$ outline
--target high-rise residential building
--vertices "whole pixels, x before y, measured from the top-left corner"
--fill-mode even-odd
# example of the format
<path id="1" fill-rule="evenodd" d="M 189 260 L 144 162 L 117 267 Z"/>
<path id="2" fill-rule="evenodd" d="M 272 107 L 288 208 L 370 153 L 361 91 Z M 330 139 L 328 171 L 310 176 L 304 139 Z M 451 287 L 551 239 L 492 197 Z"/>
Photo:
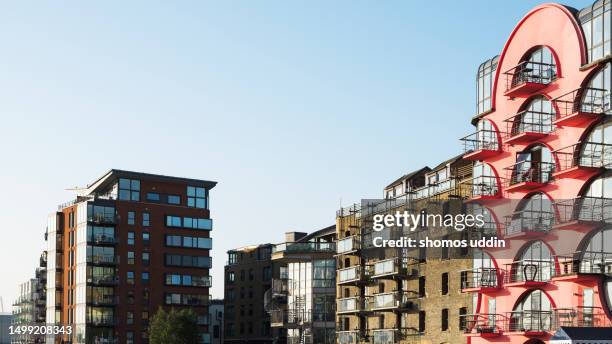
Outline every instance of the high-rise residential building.
<path id="1" fill-rule="evenodd" d="M 610 333 L 590 327 L 611 327 L 612 290 L 612 177 L 609 170 L 612 165 L 612 85 L 612 39 L 612 3 L 608 0 L 600 0 L 579 11 L 561 4 L 547 3 L 532 9 L 517 23 L 498 56 L 481 64 L 477 76 L 477 114 L 471 121 L 476 127 L 475 133 L 463 139 L 466 149 L 464 158 L 476 161 L 482 184 L 498 191 L 481 198 L 482 205 L 496 222 L 495 234 L 507 242 L 504 248 L 486 249 L 474 260 L 472 269 L 466 272 L 462 290 L 473 295 L 475 305 L 474 314 L 467 316 L 466 337 L 473 344 L 497 342 L 534 344 L 547 342 L 560 327 L 559 337 L 571 337 L 562 342 L 598 343 L 611 337 L 592 338 L 595 333 Z M 581 342 L 580 334 L 588 334 Z"/>
<path id="2" fill-rule="evenodd" d="M 47 262 L 47 255 L 46 251 L 40 255 L 39 264 L 35 271 L 35 278 L 29 280 L 19 285 L 20 294 L 13 306 L 12 326 L 20 328 L 10 337 L 12 343 L 18 344 L 37 343 L 45 343 L 45 336 L 38 331 L 34 331 L 22 330 L 30 326 L 46 326 L 46 282 L 47 276 L 46 272 Z"/>
<path id="3" fill-rule="evenodd" d="M 239 248 L 228 251 L 228 260 L 225 267 L 225 278 L 224 313 L 223 324 L 224 328 L 223 343 L 272 343 L 275 335 L 270 326 L 270 316 L 265 310 L 263 301 L 265 292 L 270 289 L 276 265 L 272 262 L 271 257 L 273 244 L 263 244 Z"/>
<path id="4" fill-rule="evenodd" d="M 457 231 L 450 231 L 439 224 L 435 225 L 420 224 L 415 229 L 405 225 L 374 230 L 374 217 L 406 212 L 408 214 L 460 214 L 464 207 L 463 200 L 469 197 L 473 181 L 473 163 L 458 156 L 441 163 L 433 168 L 425 167 L 402 176 L 384 188 L 384 199 L 364 199 L 360 203 L 341 209 L 337 212 L 337 307 L 337 342 L 341 344 L 372 343 L 376 344 L 399 343 L 458 343 L 465 340 L 461 337 L 465 325 L 464 316 L 471 311 L 472 301 L 469 296 L 460 293 L 460 271 L 472 266 L 468 251 L 462 248 L 440 248 L 376 247 L 384 240 L 396 240 L 404 238 L 415 240 L 446 240 L 455 239 L 454 235 L 462 235 Z"/>
<path id="5" fill-rule="evenodd" d="M 302 344 L 328 344 L 335 343 L 335 261 L 334 256 L 335 250 L 336 226 L 332 225 L 308 234 L 300 232 L 289 232 L 285 234 L 285 241 L 273 247 L 272 260 L 278 267 L 273 277 L 272 288 L 266 293 L 265 304 L 271 316 L 271 326 L 276 329 L 279 336 L 275 338 L 275 343 Z"/>
<path id="6" fill-rule="evenodd" d="M 223 344 L 223 330 L 224 308 L 224 301 L 220 299 L 214 299 L 210 301 L 209 310 L 209 325 L 211 340 L 211 344 Z"/>
<path id="7" fill-rule="evenodd" d="M 217 183 L 205 180 L 176 177 L 112 169 L 87 187 L 80 189 L 75 199 L 60 206 L 48 219 L 47 234 L 47 323 L 72 327 L 72 334 L 47 339 L 48 344 L 63 340 L 73 343 L 148 343 L 148 321 L 159 308 L 190 308 L 197 314 L 201 343 L 210 343 L 208 309 L 211 280 L 209 273 L 212 263 L 210 254 L 212 222 L 209 209 L 210 191 Z"/>

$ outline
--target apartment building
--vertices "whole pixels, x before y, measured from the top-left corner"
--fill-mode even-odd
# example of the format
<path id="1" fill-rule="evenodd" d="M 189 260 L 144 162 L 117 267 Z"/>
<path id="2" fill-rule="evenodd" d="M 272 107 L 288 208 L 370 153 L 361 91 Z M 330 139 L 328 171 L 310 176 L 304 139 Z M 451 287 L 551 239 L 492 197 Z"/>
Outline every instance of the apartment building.
<path id="1" fill-rule="evenodd" d="M 12 313 L 6 312 L 0 312 L 0 344 L 11 344 L 11 341 L 10 326 L 12 326 L 13 318 Z"/>
<path id="2" fill-rule="evenodd" d="M 44 326 L 46 323 L 46 280 L 47 252 L 42 252 L 39 259 L 39 265 L 35 271 L 35 277 L 19 285 L 19 295 L 13 306 L 12 323 L 9 325 L 16 326 Z M 43 335 L 36 333 L 30 333 L 26 331 L 19 331 L 10 337 L 9 343 L 19 344 L 44 343 L 45 339 Z"/>
<path id="3" fill-rule="evenodd" d="M 209 273 L 212 263 L 210 252 L 212 223 L 209 206 L 210 192 L 216 183 L 210 181 L 112 169 L 87 187 L 77 190 L 77 198 L 59 206 L 57 211 L 49 216 L 47 230 L 47 323 L 72 327 L 72 334 L 47 338 L 48 343 L 63 341 L 69 343 L 148 343 L 148 321 L 159 308 L 190 308 L 197 313 L 201 343 L 210 343 L 208 309 L 211 280 Z"/>
<path id="4" fill-rule="evenodd" d="M 466 150 L 463 158 L 475 161 L 483 181 L 498 191 L 482 198 L 482 204 L 496 221 L 496 234 L 507 241 L 504 249 L 486 249 L 474 261 L 463 286 L 464 291 L 473 295 L 475 302 L 474 314 L 467 317 L 466 336 L 474 344 L 495 342 L 536 344 L 548 342 L 557 330 L 563 329 L 554 340 L 572 335 L 564 342 L 599 343 L 611 337 L 592 338 L 594 334 L 607 332 L 593 328 L 611 327 L 612 289 L 612 232 L 610 228 L 612 208 L 612 181 L 609 169 L 612 164 L 611 106 L 612 102 L 612 39 L 612 9 L 610 0 L 600 0 L 579 11 L 563 5 L 550 3 L 538 6 L 526 14 L 514 28 L 499 55 L 483 63 L 477 73 L 477 112 L 472 121 L 477 131 L 463 139 Z M 589 338 L 582 341 L 574 335 L 587 333 Z"/>
<path id="5" fill-rule="evenodd" d="M 228 261 L 225 267 L 224 323 L 224 343 L 273 343 L 273 338 L 277 335 L 270 325 L 270 317 L 264 307 L 264 295 L 271 287 L 273 275 L 278 268 L 272 261 L 271 257 L 273 248 L 273 244 L 263 244 L 239 248 L 228 251 Z"/>
<path id="6" fill-rule="evenodd" d="M 334 256 L 335 250 L 336 226 L 332 225 L 308 234 L 301 232 L 286 232 L 284 242 L 273 246 L 272 261 L 280 267 L 273 277 L 272 287 L 268 292 L 264 301 L 271 316 L 271 326 L 278 330 L 279 337 L 274 339 L 276 343 L 301 344 L 326 344 L 335 343 L 335 261 Z"/>
<path id="7" fill-rule="evenodd" d="M 402 176 L 384 188 L 384 199 L 369 200 L 341 209 L 337 213 L 337 313 L 337 342 L 341 344 L 366 343 L 459 343 L 465 324 L 464 315 L 471 311 L 472 299 L 467 295 L 460 293 L 460 271 L 472 265 L 467 251 L 454 248 L 425 249 L 393 248 L 374 247 L 375 238 L 386 239 L 412 238 L 418 241 L 425 238 L 440 239 L 457 234 L 434 226 L 421 226 L 415 231 L 402 227 L 375 232 L 372 225 L 374 216 L 406 211 L 412 214 L 422 213 L 453 214 L 461 212 L 463 208 L 463 200 L 469 197 L 473 180 L 472 171 L 473 163 L 458 156 L 441 163 L 433 168 L 425 167 Z"/>
<path id="8" fill-rule="evenodd" d="M 223 344 L 223 330 L 224 308 L 224 300 L 217 299 L 213 299 L 210 303 L 209 308 L 209 318 L 210 322 L 209 324 L 211 339 L 211 344 Z"/>

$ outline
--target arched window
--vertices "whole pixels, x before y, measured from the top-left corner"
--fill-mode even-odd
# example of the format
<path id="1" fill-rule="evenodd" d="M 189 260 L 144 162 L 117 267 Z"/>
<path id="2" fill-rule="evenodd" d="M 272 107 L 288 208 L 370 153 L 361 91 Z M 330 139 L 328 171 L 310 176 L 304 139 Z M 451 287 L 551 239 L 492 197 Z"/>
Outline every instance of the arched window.
<path id="1" fill-rule="evenodd" d="M 555 169 L 555 161 L 551 151 L 545 145 L 535 145 L 521 152 L 517 153 L 516 163 L 513 168 L 511 177 L 510 184 L 515 184 L 527 182 L 542 183 L 548 183 L 552 178 L 552 174 Z"/>
<path id="2" fill-rule="evenodd" d="M 499 146 L 498 141 L 497 132 L 490 120 L 486 119 L 481 119 L 477 125 L 477 136 L 478 146 L 476 150 L 497 150 Z"/>
<path id="3" fill-rule="evenodd" d="M 528 244 L 523 249 L 515 262 L 512 263 L 510 271 L 511 276 L 510 277 L 512 282 L 547 282 L 554 276 L 554 258 L 552 253 L 548 247 L 541 241 L 534 241 Z"/>
<path id="4" fill-rule="evenodd" d="M 533 290 L 524 296 L 515 306 L 510 319 L 510 332 L 547 331 L 551 329 L 552 323 L 552 308 L 550 299 L 542 290 Z"/>
<path id="5" fill-rule="evenodd" d="M 612 166 L 612 121 L 606 121 L 594 127 L 583 141 L 580 147 L 580 159 L 579 166 L 596 167 L 607 167 Z"/>
<path id="6" fill-rule="evenodd" d="M 583 31 L 588 53 L 588 62 L 593 62 L 602 58 L 610 54 L 612 45 L 611 35 L 612 29 L 610 0 L 600 0 L 594 2 L 592 6 L 588 6 L 579 12 L 578 17 Z"/>
<path id="7" fill-rule="evenodd" d="M 476 203 L 472 203 L 469 207 L 466 213 L 469 213 L 473 215 L 477 218 L 482 218 L 484 224 L 479 227 L 475 227 L 475 230 L 479 233 L 485 236 L 497 235 L 497 223 L 488 209 Z M 482 236 L 476 236 L 479 238 Z"/>
<path id="8" fill-rule="evenodd" d="M 580 273 L 591 273 L 612 275 L 612 227 L 608 227 L 600 230 L 590 237 L 588 241 L 582 250 L 580 260 Z"/>
<path id="9" fill-rule="evenodd" d="M 510 88 L 526 83 L 544 84 L 548 84 L 557 78 L 557 68 L 553 53 L 549 48 L 542 46 L 533 50 L 522 59 L 522 62 L 511 70 L 512 78 Z"/>
<path id="10" fill-rule="evenodd" d="M 466 288 L 472 287 L 483 288 L 494 288 L 498 286 L 497 277 L 497 270 L 491 256 L 487 253 L 481 250 L 475 250 L 473 253 L 473 263 L 472 276 L 466 276 L 466 280 L 465 282 Z"/>
<path id="11" fill-rule="evenodd" d="M 512 214 L 511 218 L 506 228 L 506 236 L 522 233 L 532 233 L 530 232 L 540 233 L 549 231 L 554 221 L 554 211 L 551 198 L 542 193 L 536 193 L 521 202 L 516 212 Z"/>
<path id="12" fill-rule="evenodd" d="M 473 172 L 472 196 L 496 196 L 498 193 L 498 185 L 497 178 L 493 170 L 489 164 L 481 162 L 478 162 L 474 165 Z"/>

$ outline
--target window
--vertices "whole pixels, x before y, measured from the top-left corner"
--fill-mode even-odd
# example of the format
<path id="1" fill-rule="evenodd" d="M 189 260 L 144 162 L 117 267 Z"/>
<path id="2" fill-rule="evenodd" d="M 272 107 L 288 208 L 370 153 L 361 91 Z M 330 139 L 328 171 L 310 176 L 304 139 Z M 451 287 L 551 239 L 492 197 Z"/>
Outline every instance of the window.
<path id="1" fill-rule="evenodd" d="M 149 232 L 148 232 L 143 232 L 142 234 L 143 244 L 147 246 L 148 244 L 149 246 L 150 234 Z"/>
<path id="2" fill-rule="evenodd" d="M 424 276 L 420 276 L 422 277 L 419 277 L 419 297 L 425 297 L 426 295 L 426 289 L 425 287 L 426 279 Z"/>
<path id="3" fill-rule="evenodd" d="M 142 272 L 141 277 L 142 281 L 144 284 L 148 284 L 149 282 L 149 272 Z"/>
<path id="4" fill-rule="evenodd" d="M 166 219 L 166 226 L 171 227 L 182 227 L 182 218 L 177 216 L 167 216 Z"/>
<path id="5" fill-rule="evenodd" d="M 174 247 L 196 248 L 203 249 L 212 249 L 212 238 L 193 237 L 189 236 L 171 235 L 166 235 L 166 245 Z"/>
<path id="6" fill-rule="evenodd" d="M 185 274 L 184 275 L 178 274 L 166 274 L 165 281 L 166 285 L 180 286 L 201 287 L 211 287 L 211 280 L 210 276 L 200 276 Z"/>
<path id="7" fill-rule="evenodd" d="M 150 226 L 150 213 L 146 212 L 145 211 L 142 215 L 142 226 L 146 227 Z"/>
<path id="8" fill-rule="evenodd" d="M 448 295 L 449 289 L 449 273 L 447 272 L 443 273 L 442 272 L 441 281 L 441 285 L 442 283 L 441 289 L 442 295 Z"/>
<path id="9" fill-rule="evenodd" d="M 130 284 L 134 284 L 134 272 L 132 271 L 128 271 L 127 274 L 127 283 Z"/>
<path id="10" fill-rule="evenodd" d="M 234 282 L 235 280 L 235 272 L 231 271 L 228 274 L 228 281 L 230 282 Z"/>
<path id="11" fill-rule="evenodd" d="M 467 327 L 467 307 L 461 307 L 459 310 L 459 329 L 461 330 L 465 330 Z"/>
<path id="12" fill-rule="evenodd" d="M 132 291 L 128 291 L 127 296 L 127 303 L 130 304 L 134 304 L 135 300 L 134 296 L 134 292 Z"/>
<path id="13" fill-rule="evenodd" d="M 333 288 L 335 285 L 335 281 L 336 267 L 335 260 L 331 259 L 327 259 L 325 260 L 314 260 L 313 265 L 313 287 L 320 288 Z"/>
<path id="14" fill-rule="evenodd" d="M 127 264 L 132 265 L 135 263 L 135 255 L 133 251 L 128 251 L 127 254 Z"/>
<path id="15" fill-rule="evenodd" d="M 419 311 L 419 325 L 418 323 L 419 332 L 425 332 L 426 328 L 426 312 L 424 311 Z"/>
<path id="16" fill-rule="evenodd" d="M 263 281 L 267 281 L 271 280 L 272 276 L 272 271 L 271 267 L 264 267 L 262 271 L 262 277 Z"/>
<path id="17" fill-rule="evenodd" d="M 212 230 L 212 219 L 200 218 L 185 217 L 173 216 L 166 216 L 166 227 L 179 227 L 193 229 Z"/>
<path id="18" fill-rule="evenodd" d="M 145 323 L 148 322 L 149 318 L 149 312 L 147 311 L 142 311 L 141 316 L 141 318 Z"/>
<path id="19" fill-rule="evenodd" d="M 134 322 L 134 316 L 133 312 L 129 311 L 128 310 L 127 315 L 126 321 L 128 325 L 133 324 Z"/>
<path id="20" fill-rule="evenodd" d="M 180 205 L 181 203 L 181 197 L 177 195 L 168 195 L 167 202 L 169 204 Z"/>
<path id="21" fill-rule="evenodd" d="M 168 305 L 182 305 L 199 306 L 203 306 L 208 304 L 208 295 L 198 294 L 192 294 L 170 293 L 165 294 L 165 303 Z"/>
<path id="22" fill-rule="evenodd" d="M 119 200 L 137 201 L 141 200 L 140 199 L 140 181 L 133 179 L 129 179 L 119 178 Z"/>
<path id="23" fill-rule="evenodd" d="M 203 208 L 201 209 L 206 208 L 206 192 L 205 188 L 200 187 L 188 186 L 187 189 L 187 207 Z"/>
<path id="24" fill-rule="evenodd" d="M 135 223 L 135 212 L 131 211 L 129 211 L 127 221 L 129 225 L 134 225 Z"/>
<path id="25" fill-rule="evenodd" d="M 494 80 L 494 76 L 498 65 L 498 60 L 499 56 L 495 56 L 495 57 L 481 64 L 479 67 L 477 75 L 477 114 L 481 114 L 490 111 L 492 108 L 491 95 L 492 97 L 492 88 Z"/>
<path id="26" fill-rule="evenodd" d="M 445 309 L 442 309 L 441 316 L 441 330 L 443 331 L 447 331 L 448 329 L 448 321 L 449 311 L 446 307 Z"/>
<path id="27" fill-rule="evenodd" d="M 249 272 L 249 279 L 250 281 L 254 280 L 254 273 L 253 269 L 249 269 L 248 274 Z"/>
<path id="28" fill-rule="evenodd" d="M 150 263 L 150 253 L 148 252 L 143 252 L 142 255 L 142 261 L 143 265 L 148 266 Z"/>
<path id="29" fill-rule="evenodd" d="M 126 344 L 133 344 L 134 342 L 134 333 L 130 331 L 128 332 L 126 332 Z"/>
<path id="30" fill-rule="evenodd" d="M 233 265 L 238 263 L 238 256 L 236 252 L 232 252 L 228 253 L 228 263 L 229 265 Z"/>
<path id="31" fill-rule="evenodd" d="M 147 192 L 147 200 L 150 201 L 155 202 L 159 202 L 160 200 L 160 194 L 158 193 L 149 192 L 148 194 Z"/>
<path id="32" fill-rule="evenodd" d="M 128 232 L 128 245 L 134 245 L 135 237 L 135 233 L 133 232 Z"/>
<path id="33" fill-rule="evenodd" d="M 611 36 L 612 23 L 610 15 L 611 8 L 609 1 L 596 1 L 593 5 L 581 10 L 578 15 L 584 34 L 588 52 L 588 62 L 593 62 L 611 54 L 611 49 L 612 45 Z"/>
<path id="34" fill-rule="evenodd" d="M 203 256 L 179 255 L 177 254 L 165 254 L 165 261 L 167 266 L 180 266 L 184 267 L 205 268 L 211 268 L 212 259 L 211 257 Z"/>

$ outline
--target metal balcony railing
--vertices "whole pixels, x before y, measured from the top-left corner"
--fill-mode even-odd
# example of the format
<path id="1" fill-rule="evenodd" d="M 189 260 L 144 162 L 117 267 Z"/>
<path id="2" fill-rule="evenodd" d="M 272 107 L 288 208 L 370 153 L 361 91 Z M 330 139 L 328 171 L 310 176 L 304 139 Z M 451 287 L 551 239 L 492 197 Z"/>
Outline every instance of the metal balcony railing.
<path id="1" fill-rule="evenodd" d="M 344 238 L 337 241 L 337 252 L 338 254 L 342 254 L 351 252 L 355 252 L 361 248 L 361 243 L 358 236 L 350 236 L 345 238 Z"/>
<path id="2" fill-rule="evenodd" d="M 508 236 L 523 233 L 545 233 L 551 230 L 555 220 L 555 217 L 553 211 L 541 210 L 521 210 L 509 216 L 506 216 L 505 234 Z"/>
<path id="3" fill-rule="evenodd" d="M 463 290 L 467 289 L 482 288 L 496 288 L 499 286 L 498 281 L 498 270 L 495 268 L 483 268 L 485 267 L 476 269 L 463 271 L 461 274 L 461 289 Z"/>
<path id="4" fill-rule="evenodd" d="M 464 332 L 467 334 L 494 335 L 499 335 L 505 331 L 506 318 L 500 314 L 479 313 L 477 314 L 468 314 L 463 316 L 462 320 L 465 324 Z"/>
<path id="5" fill-rule="evenodd" d="M 516 261 L 510 264 L 506 264 L 505 283 L 534 282 L 546 282 L 555 276 L 555 262 L 552 258 L 548 260 L 526 260 Z"/>
<path id="6" fill-rule="evenodd" d="M 493 130 L 485 130 L 483 129 L 476 132 L 466 136 L 460 139 L 463 143 L 464 153 L 468 153 L 482 150 L 486 150 L 497 151 L 500 147 L 497 132 Z"/>
<path id="7" fill-rule="evenodd" d="M 552 100 L 557 109 L 557 119 L 562 119 L 573 114 L 580 113 L 587 113 L 596 114 L 603 113 L 610 110 L 610 93 L 606 89 L 592 88 L 581 88 L 569 92 Z"/>
<path id="8" fill-rule="evenodd" d="M 577 252 L 570 256 L 556 256 L 557 263 L 558 267 L 557 276 L 563 276 L 583 274 L 592 274 L 612 276 L 612 252 L 606 252 L 586 251 L 584 252 Z"/>
<path id="9" fill-rule="evenodd" d="M 291 243 L 283 243 L 273 246 L 272 252 L 275 253 L 279 252 L 292 253 L 308 253 L 325 252 L 329 252 L 334 253 L 336 250 L 336 244 L 333 242 L 295 242 Z"/>
<path id="10" fill-rule="evenodd" d="M 524 61 L 504 72 L 506 79 L 506 91 L 510 90 L 527 83 L 532 83 L 546 85 L 555 80 L 557 76 L 555 64 L 544 63 L 542 62 Z"/>
<path id="11" fill-rule="evenodd" d="M 554 328 L 554 319 L 552 311 L 540 310 L 524 310 L 522 311 L 515 311 L 508 313 L 507 317 L 509 322 L 508 327 L 508 332 L 541 332 L 552 331 Z"/>
<path id="12" fill-rule="evenodd" d="M 553 152 L 559 163 L 559 172 L 578 167 L 593 168 L 608 168 L 612 166 L 612 144 L 597 143 L 591 142 L 582 142 L 559 149 Z"/>
<path id="13" fill-rule="evenodd" d="M 478 176 L 480 177 L 475 177 L 470 180 L 461 182 L 457 187 L 459 188 L 458 195 L 464 195 L 470 198 L 477 198 L 481 197 L 490 198 L 495 197 L 500 195 L 500 190 L 497 177 L 493 176 Z"/>
<path id="14" fill-rule="evenodd" d="M 561 224 L 577 221 L 603 223 L 612 223 L 612 199 L 607 198 L 589 197 L 581 197 L 577 198 L 555 202 L 554 205 L 559 215 L 556 223 Z"/>
<path id="15" fill-rule="evenodd" d="M 88 221 L 97 224 L 115 224 L 116 222 L 116 216 L 113 214 L 95 213 L 88 216 Z"/>
<path id="16" fill-rule="evenodd" d="M 541 134 L 548 134 L 554 130 L 553 121 L 554 117 L 554 113 L 529 110 L 524 110 L 504 120 L 507 129 L 506 134 L 507 139 L 526 133 Z"/>
<path id="17" fill-rule="evenodd" d="M 521 183 L 525 183 L 529 182 L 542 184 L 547 183 L 552 180 L 552 175 L 556 169 L 555 163 L 551 162 L 534 161 L 527 160 L 519 162 L 505 168 L 508 175 L 507 181 L 509 186 Z"/>
<path id="18" fill-rule="evenodd" d="M 608 327 L 612 326 L 610 319 L 601 307 L 572 307 L 568 308 L 556 308 L 554 311 L 554 315 L 553 319 L 554 323 L 554 330 L 562 326 L 571 327 Z"/>

